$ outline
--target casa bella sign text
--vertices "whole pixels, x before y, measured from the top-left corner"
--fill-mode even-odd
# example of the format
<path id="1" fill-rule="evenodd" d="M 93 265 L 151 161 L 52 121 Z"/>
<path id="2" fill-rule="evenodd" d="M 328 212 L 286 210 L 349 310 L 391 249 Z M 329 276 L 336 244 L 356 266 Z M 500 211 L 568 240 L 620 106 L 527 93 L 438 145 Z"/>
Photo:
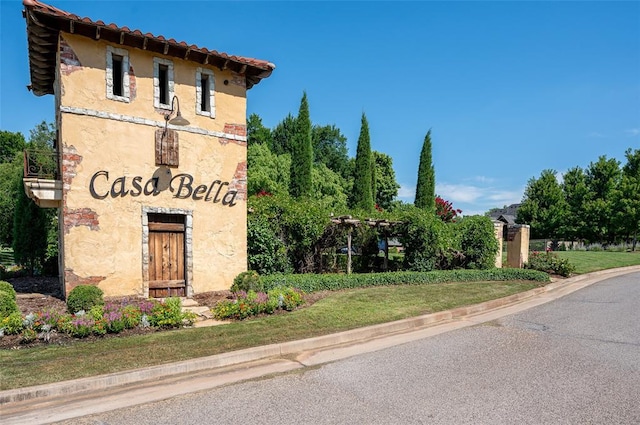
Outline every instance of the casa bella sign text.
<path id="1" fill-rule="evenodd" d="M 171 171 L 165 167 L 161 167 L 143 184 L 143 177 L 139 176 L 130 177 L 122 176 L 116 178 L 110 184 L 109 172 L 104 170 L 97 171 L 91 178 L 89 188 L 90 193 L 93 198 L 101 200 L 110 196 L 114 198 L 121 197 L 156 196 L 168 188 L 175 198 L 199 200 L 216 203 L 220 202 L 224 205 L 231 207 L 236 205 L 237 190 L 229 189 L 229 182 L 224 182 L 220 180 L 215 180 L 209 185 L 202 184 L 194 186 L 194 179 L 190 174 L 182 173 L 171 177 Z"/>

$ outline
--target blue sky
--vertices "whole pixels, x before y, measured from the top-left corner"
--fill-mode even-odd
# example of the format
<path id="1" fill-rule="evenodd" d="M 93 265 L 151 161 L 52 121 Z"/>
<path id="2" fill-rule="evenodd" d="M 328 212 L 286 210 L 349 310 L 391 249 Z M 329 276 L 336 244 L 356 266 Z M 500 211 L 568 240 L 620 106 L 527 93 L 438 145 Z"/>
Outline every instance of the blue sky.
<path id="1" fill-rule="evenodd" d="M 484 2 L 311 2 L 65 1 L 52 0 L 47 3 L 69 12 L 232 54 L 269 60 L 278 66 L 272 76 L 248 91 L 248 113 L 258 113 L 266 126 L 273 127 L 290 112 L 296 115 L 303 90 L 307 92 L 313 124 L 336 124 L 348 139 L 349 154 L 354 157 L 362 112 L 368 116 L 372 148 L 392 156 L 402 201 L 413 201 L 420 151 L 426 131 L 432 129 L 433 156 L 437 185 L 435 191 L 468 215 L 520 201 L 527 181 L 549 167 L 561 173 L 575 166 L 585 167 L 602 155 L 623 161 L 626 148 L 640 148 L 640 2 Z M 26 90 L 29 80 L 25 25 L 21 1 L 0 0 L 0 129 L 25 133 L 42 120 L 53 121 L 53 96 L 37 97 Z"/>

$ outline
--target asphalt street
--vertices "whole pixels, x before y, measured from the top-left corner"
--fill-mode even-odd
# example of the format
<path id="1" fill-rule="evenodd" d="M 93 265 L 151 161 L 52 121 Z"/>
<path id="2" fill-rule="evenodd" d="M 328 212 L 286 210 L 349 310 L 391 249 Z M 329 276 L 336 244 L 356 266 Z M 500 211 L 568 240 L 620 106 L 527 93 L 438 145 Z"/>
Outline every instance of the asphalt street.
<path id="1" fill-rule="evenodd" d="M 245 423 L 280 424 L 640 424 L 640 273 L 636 272 L 600 282 L 559 299 L 500 319 L 318 366 L 131 407 L 66 421 L 65 424 L 236 424 Z"/>

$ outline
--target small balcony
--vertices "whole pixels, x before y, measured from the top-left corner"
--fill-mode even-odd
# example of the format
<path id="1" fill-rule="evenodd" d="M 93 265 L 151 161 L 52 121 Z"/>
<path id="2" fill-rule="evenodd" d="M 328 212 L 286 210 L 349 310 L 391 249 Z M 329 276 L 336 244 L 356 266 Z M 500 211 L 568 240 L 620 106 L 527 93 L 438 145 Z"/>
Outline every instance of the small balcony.
<path id="1" fill-rule="evenodd" d="M 24 150 L 24 175 L 23 182 L 26 195 L 36 203 L 40 208 L 59 208 L 62 204 L 62 182 L 59 175 L 58 157 L 56 152 L 50 151 Z"/>

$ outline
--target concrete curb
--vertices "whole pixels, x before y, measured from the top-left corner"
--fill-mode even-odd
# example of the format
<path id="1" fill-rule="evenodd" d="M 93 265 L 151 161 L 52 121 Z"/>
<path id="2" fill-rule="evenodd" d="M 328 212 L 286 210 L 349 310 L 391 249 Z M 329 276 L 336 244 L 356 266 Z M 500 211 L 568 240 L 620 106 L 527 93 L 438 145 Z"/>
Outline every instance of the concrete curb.
<path id="1" fill-rule="evenodd" d="M 366 342 L 379 338 L 417 331 L 436 325 L 467 318 L 471 320 L 474 316 L 511 307 L 535 298 L 549 298 L 537 304 L 553 300 L 605 279 L 639 271 L 640 265 L 621 268 L 605 270 L 553 282 L 543 287 L 478 304 L 411 318 L 308 339 L 257 347 L 174 363 L 92 377 L 30 387 L 0 391 L 0 406 L 27 401 L 40 401 L 57 397 L 84 394 L 127 385 L 140 384 L 197 372 L 211 371 L 231 366 L 239 366 L 260 360 L 271 359 L 313 351 L 320 351 L 335 347 L 343 347 Z M 513 313 L 506 311 L 504 315 Z"/>

